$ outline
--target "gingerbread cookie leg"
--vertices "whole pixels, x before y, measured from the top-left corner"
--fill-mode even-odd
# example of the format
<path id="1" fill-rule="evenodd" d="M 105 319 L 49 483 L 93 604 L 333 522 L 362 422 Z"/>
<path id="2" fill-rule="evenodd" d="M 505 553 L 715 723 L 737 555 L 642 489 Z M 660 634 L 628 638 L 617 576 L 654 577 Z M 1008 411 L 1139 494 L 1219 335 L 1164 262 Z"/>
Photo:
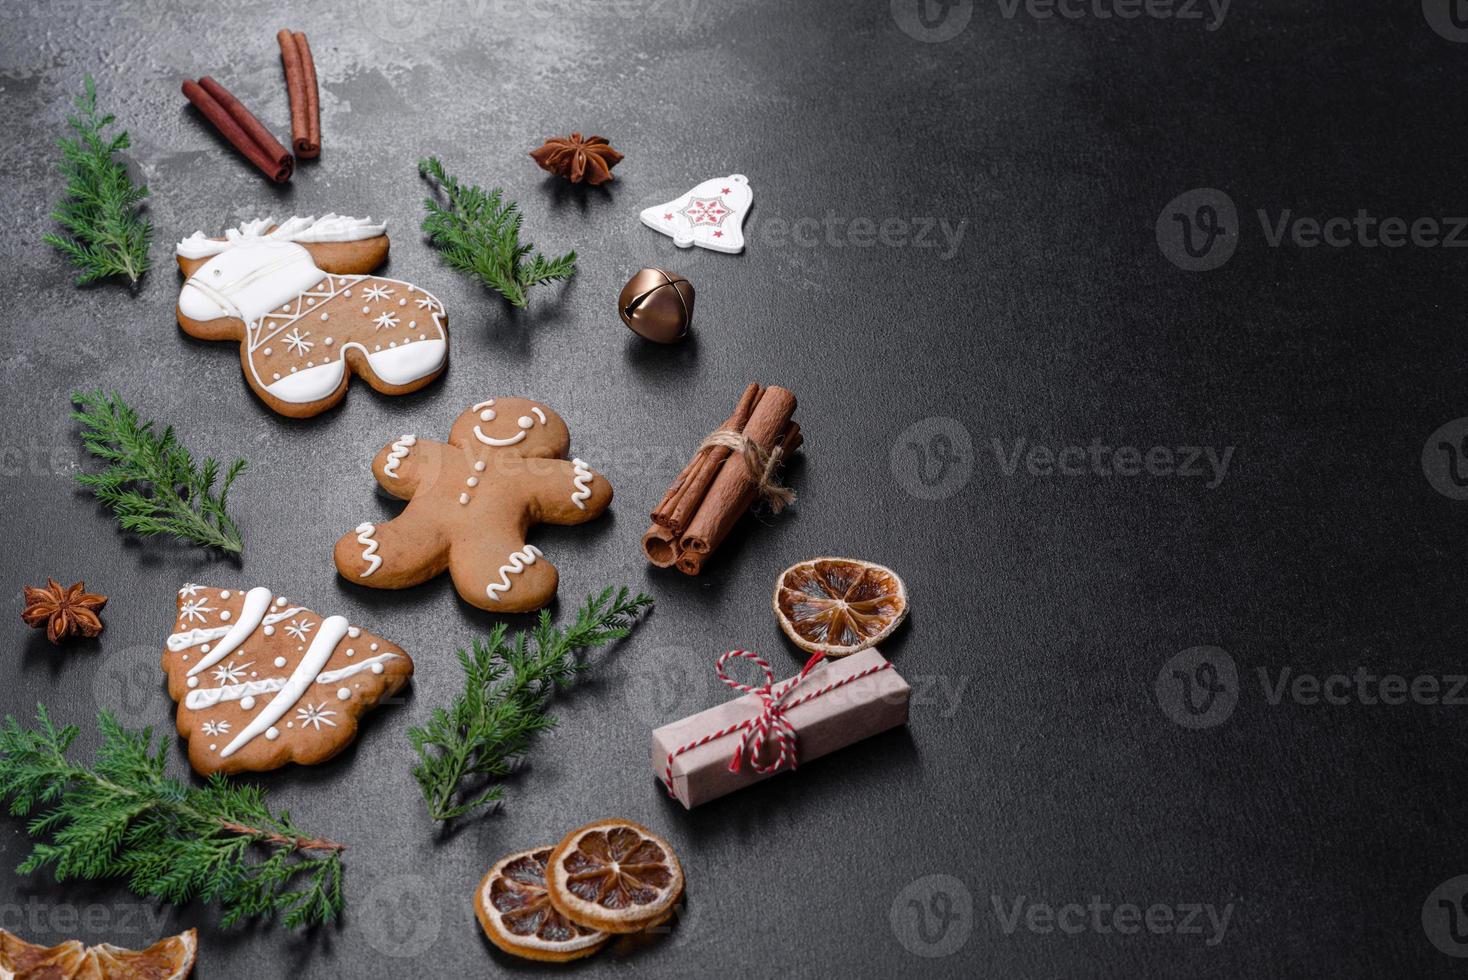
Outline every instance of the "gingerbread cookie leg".
<path id="1" fill-rule="evenodd" d="M 479 608 L 494 612 L 514 613 L 532 611 L 546 605 L 554 597 L 558 583 L 558 572 L 538 548 L 509 535 L 492 535 L 484 540 L 455 544 L 449 555 L 449 567 L 456 589 L 464 600 Z"/>
<path id="2" fill-rule="evenodd" d="M 340 574 L 353 583 L 376 588 L 404 588 L 419 584 L 443 572 L 449 563 L 449 540 L 439 523 L 426 513 L 427 509 L 411 506 L 394 520 L 378 523 L 364 522 L 340 538 L 335 546 L 334 561 Z"/>

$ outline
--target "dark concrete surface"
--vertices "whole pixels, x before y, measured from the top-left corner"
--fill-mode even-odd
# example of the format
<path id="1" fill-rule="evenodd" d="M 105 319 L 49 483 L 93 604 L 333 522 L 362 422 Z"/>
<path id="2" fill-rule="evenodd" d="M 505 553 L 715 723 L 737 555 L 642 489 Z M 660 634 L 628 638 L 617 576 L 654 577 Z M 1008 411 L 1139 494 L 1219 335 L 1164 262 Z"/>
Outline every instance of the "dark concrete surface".
<path id="1" fill-rule="evenodd" d="M 983 3 L 434 0 L 315 3 L 6 2 L 0 29 L 0 257 L 16 283 L 0 341 L 6 653 L 0 710 L 28 717 L 37 700 L 87 732 L 99 706 L 166 733 L 175 775 L 187 772 L 156 662 L 180 581 L 273 588 L 397 638 L 419 666 L 404 701 L 370 716 L 355 747 L 327 765 L 259 777 L 302 827 L 350 843 L 342 925 L 299 936 L 269 925 L 221 933 L 211 908 L 155 909 L 111 885 L 12 874 L 28 847 L 20 820 L 0 822 L 0 925 L 32 938 L 144 945 L 165 932 L 201 927 L 200 977 L 420 977 L 542 972 L 492 950 L 471 913 L 472 889 L 493 860 L 602 815 L 625 815 L 668 835 L 688 868 L 689 899 L 667 936 L 572 967 L 581 976 L 1449 976 L 1462 956 L 1464 714 L 1455 688 L 1465 632 L 1464 492 L 1448 465 L 1468 426 L 1463 371 L 1462 159 L 1468 51 L 1444 1 L 1347 8 L 1323 2 L 1029 4 Z M 536 396 L 568 419 L 575 452 L 610 476 L 618 493 L 608 520 L 534 537 L 562 570 L 559 615 L 608 583 L 654 592 L 658 611 L 559 706 L 561 727 L 538 740 L 503 809 L 444 834 L 424 815 L 404 733 L 459 687 L 453 652 L 497 621 L 460 603 L 446 579 L 403 593 L 365 592 L 336 578 L 329 552 L 344 529 L 395 513 L 367 472 L 373 450 L 404 430 L 439 436 L 464 405 L 496 393 Z M 247 391 L 233 346 L 190 341 L 174 325 L 173 242 L 247 218 L 329 210 L 386 218 L 395 244 L 388 274 L 422 284 L 447 302 L 454 345 L 447 377 L 415 397 L 383 398 L 356 384 L 342 408 L 305 423 L 277 418 Z M 916 688 L 910 726 L 689 814 L 667 799 L 648 770 L 649 728 L 724 699 L 711 661 L 729 647 L 760 649 L 788 674 L 801 662 L 768 611 L 772 579 L 790 562 L 827 553 L 887 562 L 907 578 L 916 612 L 887 651 Z M 197 452 L 250 459 L 233 499 L 247 542 L 242 564 L 127 538 L 71 481 L 83 462 L 67 412 L 68 390 L 115 387 L 147 416 L 178 425 Z M 647 509 L 750 379 L 793 387 L 807 440 L 793 512 L 749 519 L 698 580 L 649 569 L 637 548 Z M 115 285 L 80 290 L 40 238 L 59 190 L 53 143 L 85 72 L 134 137 L 130 158 L 151 188 L 155 267 L 135 295 Z M 580 273 L 519 313 L 442 264 L 420 237 L 419 155 L 518 198 L 537 246 L 580 253 Z M 283 137 L 289 116 L 273 32 L 286 25 L 309 33 L 320 72 L 325 151 L 283 188 L 269 185 L 204 126 L 178 93 L 181 78 L 214 73 Z M 750 176 L 756 197 L 743 256 L 680 250 L 636 221 L 639 209 L 736 170 Z M 687 275 L 698 287 L 696 336 L 676 348 L 647 347 L 616 321 L 613 298 L 632 271 L 654 263 Z M 19 623 L 20 587 L 50 575 L 110 594 L 103 637 L 59 653 Z M 607 135 L 627 157 L 606 189 L 569 188 L 537 171 L 525 152 L 570 130 Z M 1422 233 L 1394 248 L 1372 239 L 1389 216 Z M 1344 216 L 1318 246 L 1307 224 Z"/>

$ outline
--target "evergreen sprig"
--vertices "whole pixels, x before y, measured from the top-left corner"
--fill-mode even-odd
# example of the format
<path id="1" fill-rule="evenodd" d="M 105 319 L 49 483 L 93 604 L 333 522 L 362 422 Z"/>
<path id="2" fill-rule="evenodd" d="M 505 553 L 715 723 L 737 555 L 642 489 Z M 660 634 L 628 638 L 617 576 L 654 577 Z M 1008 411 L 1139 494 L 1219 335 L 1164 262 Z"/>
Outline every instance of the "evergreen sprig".
<path id="1" fill-rule="evenodd" d="M 28 823 L 27 833 L 40 840 L 17 870 L 24 875 L 49 866 L 56 880 L 122 878 L 134 894 L 178 904 L 197 898 L 221 905 L 225 928 L 249 919 L 279 916 L 290 929 L 333 921 L 343 908 L 341 843 L 309 837 L 292 823 L 287 813 L 270 814 L 262 787 L 233 785 L 217 773 L 200 789 L 164 777 L 165 746 L 153 753 L 151 728 L 137 733 L 122 728 L 106 710 L 97 718 L 103 741 L 92 767 L 72 762 L 65 755 L 79 731 L 75 726 L 55 727 L 44 706 L 37 705 L 37 729 L 27 730 L 9 715 L 0 731 L 0 799 L 8 799 L 10 814 L 23 817 L 40 810 Z"/>
<path id="2" fill-rule="evenodd" d="M 534 246 L 519 239 L 523 216 L 514 201 L 506 201 L 499 187 L 486 192 L 476 185 L 462 185 L 445 171 L 437 156 L 419 161 L 419 174 L 438 186 L 444 198 L 444 203 L 431 196 L 424 200 L 428 215 L 421 226 L 452 268 L 473 275 L 505 297 L 514 307 L 523 308 L 528 304 L 526 292 L 535 285 L 567 279 L 576 272 L 576 251 L 549 260 L 537 251 L 527 264 L 525 260 Z"/>
<path id="3" fill-rule="evenodd" d="M 632 598 L 625 587 L 614 595 L 610 587 L 598 596 L 589 596 L 572 625 L 563 631 L 552 627 L 548 610 L 542 612 L 534 630 L 520 631 L 508 642 L 505 623 L 497 625 L 487 638 L 474 640 L 472 653 L 460 650 L 458 657 L 465 676 L 465 688 L 448 709 L 435 708 L 426 727 L 409 729 L 409 739 L 420 760 L 413 770 L 432 817 L 443 822 L 502 800 L 503 788 L 497 781 L 510 773 L 536 733 L 554 726 L 555 718 L 546 712 L 551 696 L 589 666 L 579 652 L 626 637 L 654 600 L 641 592 Z"/>
<path id="4" fill-rule="evenodd" d="M 72 394 L 72 400 L 82 408 L 71 416 L 83 426 L 81 437 L 87 451 L 111 465 L 100 474 L 78 474 L 77 480 L 112 509 L 124 529 L 146 537 L 165 533 L 179 540 L 237 555 L 243 550 L 240 532 L 226 511 L 227 495 L 235 478 L 247 467 L 245 459 L 238 459 L 226 469 L 217 497 L 212 490 L 219 477 L 219 463 L 209 457 L 197 468 L 189 451 L 179 443 L 170 425 L 159 435 L 153 431 L 154 421 L 140 422 L 137 414 L 116 395 L 96 391 Z"/>
<path id="5" fill-rule="evenodd" d="M 123 274 L 134 284 L 149 267 L 148 253 L 152 232 L 151 222 L 139 214 L 139 205 L 148 195 L 148 187 L 132 185 L 125 165 L 113 156 L 131 145 L 127 130 L 109 137 L 102 132 L 116 121 L 114 114 L 97 115 L 96 86 L 90 74 L 85 79 L 84 93 L 74 100 L 78 114 L 67 118 L 75 137 L 58 139 L 62 156 L 57 168 L 67 181 L 66 195 L 51 216 L 66 234 L 47 233 L 42 239 L 63 253 L 78 270 L 77 285 Z"/>

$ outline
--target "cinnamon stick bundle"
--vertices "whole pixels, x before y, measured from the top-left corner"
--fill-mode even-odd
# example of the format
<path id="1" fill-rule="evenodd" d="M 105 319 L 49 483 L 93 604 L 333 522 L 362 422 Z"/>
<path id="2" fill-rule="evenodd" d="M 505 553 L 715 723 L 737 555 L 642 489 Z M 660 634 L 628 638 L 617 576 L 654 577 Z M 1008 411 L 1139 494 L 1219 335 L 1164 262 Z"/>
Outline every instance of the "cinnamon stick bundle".
<path id="1" fill-rule="evenodd" d="M 208 75 L 196 82 L 186 79 L 182 85 L 183 94 L 235 149 L 275 182 L 283 183 L 289 180 L 293 172 L 294 160 L 265 127 L 233 95 Z"/>
<path id="2" fill-rule="evenodd" d="M 277 36 L 286 77 L 291 116 L 292 144 L 296 156 L 305 160 L 319 157 L 321 146 L 319 91 L 314 62 L 306 36 L 302 33 L 281 29 Z"/>
<path id="3" fill-rule="evenodd" d="M 798 423 L 792 421 L 797 402 L 792 392 L 777 386 L 764 388 L 752 383 L 745 391 L 730 418 L 716 432 L 736 434 L 732 442 L 748 441 L 759 448 L 751 453 L 736 452 L 727 445 L 715 445 L 706 440 L 651 514 L 652 523 L 642 540 L 645 554 L 652 563 L 661 567 L 675 566 L 686 574 L 695 575 L 741 517 L 759 498 L 766 478 L 749 461 L 756 454 L 764 458 L 778 449 L 782 462 L 804 442 Z"/>

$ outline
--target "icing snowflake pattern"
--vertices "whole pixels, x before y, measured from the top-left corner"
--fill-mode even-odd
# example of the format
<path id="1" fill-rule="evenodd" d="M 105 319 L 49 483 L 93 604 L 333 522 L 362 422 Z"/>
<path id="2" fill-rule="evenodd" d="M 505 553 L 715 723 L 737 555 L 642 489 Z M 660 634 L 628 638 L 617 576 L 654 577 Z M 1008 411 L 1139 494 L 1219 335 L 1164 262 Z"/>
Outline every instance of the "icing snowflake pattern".
<path id="1" fill-rule="evenodd" d="M 383 312 L 372 321 L 378 330 L 394 328 L 398 325 L 399 321 L 391 312 Z"/>
<path id="2" fill-rule="evenodd" d="M 393 290 L 385 287 L 377 283 L 375 283 L 363 290 L 363 298 L 376 301 L 384 300 L 392 295 Z"/>
<path id="3" fill-rule="evenodd" d="M 301 640 L 305 640 L 308 634 L 314 626 L 314 623 L 304 617 L 299 620 L 293 620 L 284 628 L 287 634 Z"/>
<path id="4" fill-rule="evenodd" d="M 415 301 L 418 308 L 423 309 L 429 309 L 435 306 L 434 300 L 425 297 L 421 297 Z"/>
<path id="5" fill-rule="evenodd" d="M 694 227 L 703 224 L 718 226 L 733 212 L 723 204 L 722 200 L 717 198 L 709 199 L 693 198 L 681 212 Z"/>
<path id="6" fill-rule="evenodd" d="M 336 727 L 336 723 L 330 720 L 329 716 L 333 716 L 337 712 L 325 709 L 325 701 L 317 705 L 308 704 L 296 710 L 296 719 L 301 725 L 302 729 L 309 725 L 319 731 L 322 725 L 330 727 Z"/>
<path id="7" fill-rule="evenodd" d="M 232 660 L 212 671 L 214 678 L 222 685 L 233 684 L 238 682 L 243 678 L 245 670 L 252 665 L 253 661 L 236 666 Z"/>
<path id="8" fill-rule="evenodd" d="M 190 597 L 197 596 L 200 586 L 194 583 L 185 583 L 178 591 L 179 596 Z"/>
<path id="9" fill-rule="evenodd" d="M 208 618 L 206 613 L 213 612 L 215 608 L 205 605 L 206 599 L 201 598 L 185 602 L 180 608 L 179 614 L 181 622 L 206 622 Z"/>
<path id="10" fill-rule="evenodd" d="M 284 341 L 290 350 L 298 356 L 303 356 L 314 347 L 314 343 L 305 339 L 311 335 L 309 330 L 302 334 L 298 328 L 294 328 L 284 336 Z"/>
<path id="11" fill-rule="evenodd" d="M 230 723 L 226 721 L 213 722 L 212 721 L 203 723 L 202 730 L 205 735 L 216 736 L 226 734 L 230 731 L 231 727 Z"/>

